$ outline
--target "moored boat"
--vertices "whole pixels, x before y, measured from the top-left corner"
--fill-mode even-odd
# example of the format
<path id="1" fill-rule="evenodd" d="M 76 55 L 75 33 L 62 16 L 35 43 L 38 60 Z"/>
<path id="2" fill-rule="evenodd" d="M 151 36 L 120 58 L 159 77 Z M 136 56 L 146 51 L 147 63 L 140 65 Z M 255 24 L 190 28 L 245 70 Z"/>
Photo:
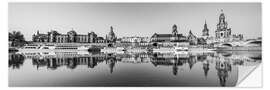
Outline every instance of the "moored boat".
<path id="1" fill-rule="evenodd" d="M 64 44 L 28 44 L 24 46 L 23 47 L 18 49 L 20 51 L 60 51 L 64 50 L 66 51 L 70 50 L 74 51 L 81 50 L 88 50 L 89 48 L 85 46 L 81 45 L 80 47 L 80 45 Z"/>

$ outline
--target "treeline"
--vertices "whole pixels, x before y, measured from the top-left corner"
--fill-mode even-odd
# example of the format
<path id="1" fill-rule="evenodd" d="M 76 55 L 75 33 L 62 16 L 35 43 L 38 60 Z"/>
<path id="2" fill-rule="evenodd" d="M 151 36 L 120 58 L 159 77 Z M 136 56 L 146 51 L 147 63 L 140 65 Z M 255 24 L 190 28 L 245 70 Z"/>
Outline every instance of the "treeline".
<path id="1" fill-rule="evenodd" d="M 11 31 L 13 32 L 9 32 L 9 46 L 16 47 L 20 47 L 27 43 L 25 40 L 24 35 L 19 31 Z"/>

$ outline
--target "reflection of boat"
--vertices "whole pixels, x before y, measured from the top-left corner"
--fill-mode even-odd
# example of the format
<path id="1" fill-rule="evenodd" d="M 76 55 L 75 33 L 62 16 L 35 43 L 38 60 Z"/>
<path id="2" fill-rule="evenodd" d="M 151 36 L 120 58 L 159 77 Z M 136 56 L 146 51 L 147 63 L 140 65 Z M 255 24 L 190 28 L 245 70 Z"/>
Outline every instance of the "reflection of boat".
<path id="1" fill-rule="evenodd" d="M 186 51 L 178 51 L 173 54 L 178 58 L 189 58 L 189 53 Z"/>
<path id="2" fill-rule="evenodd" d="M 260 46 L 221 46 L 216 48 L 218 49 L 216 50 L 223 51 L 261 51 L 262 47 Z"/>
<path id="3" fill-rule="evenodd" d="M 169 53 L 174 52 L 174 49 L 169 47 L 163 47 L 159 48 L 154 48 L 153 51 L 155 53 Z"/>
<path id="4" fill-rule="evenodd" d="M 215 51 L 216 49 L 215 48 L 211 48 L 199 46 L 190 46 L 189 49 L 189 51 L 202 51 L 206 52 L 211 51 Z"/>
<path id="5" fill-rule="evenodd" d="M 55 50 L 53 51 L 66 50 L 64 51 L 69 50 L 86 50 L 90 49 L 85 46 L 83 46 L 68 44 L 39 44 L 41 45 L 35 44 L 26 44 L 28 45 L 23 46 L 25 47 L 19 48 L 19 51 L 38 51 L 36 50 L 41 51 L 48 51 Z"/>
<path id="6" fill-rule="evenodd" d="M 129 48 L 125 51 L 132 53 L 136 53 L 147 52 L 148 50 L 147 49 L 139 48 Z"/>
<path id="7" fill-rule="evenodd" d="M 124 53 L 125 49 L 123 47 L 119 47 L 113 48 L 103 47 L 105 48 L 101 49 L 101 52 L 108 53 Z"/>
<path id="8" fill-rule="evenodd" d="M 183 51 L 188 51 L 189 50 L 188 47 L 174 47 L 174 51 L 176 52 Z"/>

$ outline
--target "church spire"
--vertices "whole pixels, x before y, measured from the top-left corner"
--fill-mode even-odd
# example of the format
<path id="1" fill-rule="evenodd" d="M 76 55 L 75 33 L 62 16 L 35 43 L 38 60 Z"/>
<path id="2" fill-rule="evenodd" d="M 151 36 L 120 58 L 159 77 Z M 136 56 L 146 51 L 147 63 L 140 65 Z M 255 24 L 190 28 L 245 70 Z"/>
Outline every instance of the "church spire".
<path id="1" fill-rule="evenodd" d="M 206 21 L 205 19 L 204 29 L 207 29 L 207 26 Z"/>
<path id="2" fill-rule="evenodd" d="M 113 31 L 113 27 L 111 26 L 110 25 L 110 30 Z"/>
<path id="3" fill-rule="evenodd" d="M 177 25 L 175 23 L 172 28 L 172 35 L 175 36 L 178 34 L 177 27 Z"/>
<path id="4" fill-rule="evenodd" d="M 207 24 L 205 19 L 205 22 L 204 27 L 202 31 L 202 36 L 209 36 L 209 29 L 207 28 Z"/>
<path id="5" fill-rule="evenodd" d="M 39 35 L 39 30 L 37 30 L 37 35 Z"/>

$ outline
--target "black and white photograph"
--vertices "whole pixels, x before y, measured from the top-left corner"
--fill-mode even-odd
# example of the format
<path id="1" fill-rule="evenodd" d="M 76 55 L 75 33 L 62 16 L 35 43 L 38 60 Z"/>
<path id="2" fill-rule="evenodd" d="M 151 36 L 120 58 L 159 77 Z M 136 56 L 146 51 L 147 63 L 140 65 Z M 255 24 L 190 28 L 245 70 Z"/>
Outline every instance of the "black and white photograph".
<path id="1" fill-rule="evenodd" d="M 223 2 L 214 3 L 208 2 L 204 3 L 200 2 L 167 2 L 157 3 L 153 2 L 147 3 L 139 2 L 135 3 L 89 2 L 8 2 L 8 87 L 238 87 L 256 68 L 262 64 L 262 3 L 258 2 L 222 3 Z"/>

